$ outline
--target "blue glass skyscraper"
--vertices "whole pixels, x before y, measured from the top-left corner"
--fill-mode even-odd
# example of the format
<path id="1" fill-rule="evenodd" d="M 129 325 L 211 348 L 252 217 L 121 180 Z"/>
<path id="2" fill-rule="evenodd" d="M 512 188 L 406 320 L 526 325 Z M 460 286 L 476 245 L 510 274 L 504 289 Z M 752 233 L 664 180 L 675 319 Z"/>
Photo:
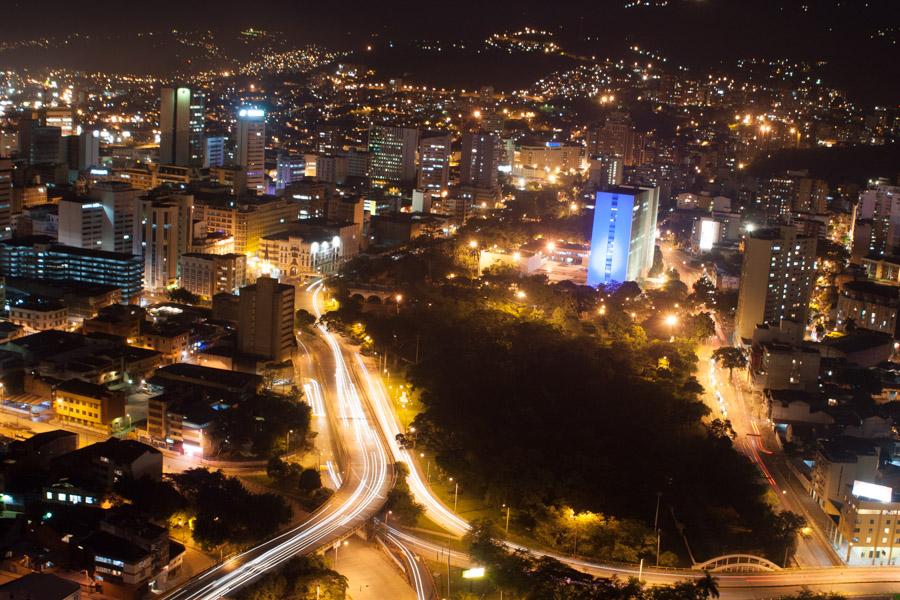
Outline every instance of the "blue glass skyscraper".
<path id="1" fill-rule="evenodd" d="M 659 188 L 615 187 L 607 191 L 597 192 L 596 196 L 587 283 L 594 287 L 615 282 L 634 281 L 644 278 L 653 263 L 659 196 Z"/>

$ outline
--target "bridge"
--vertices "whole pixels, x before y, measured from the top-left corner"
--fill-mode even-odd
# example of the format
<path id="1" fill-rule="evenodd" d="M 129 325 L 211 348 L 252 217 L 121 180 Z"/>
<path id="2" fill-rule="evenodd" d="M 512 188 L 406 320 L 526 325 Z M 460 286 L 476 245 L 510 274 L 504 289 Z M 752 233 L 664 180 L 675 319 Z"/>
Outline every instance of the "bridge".
<path id="1" fill-rule="evenodd" d="M 695 563 L 691 569 L 712 572 L 769 572 L 781 570 L 781 567 L 769 560 L 758 556 L 746 554 L 730 554 L 713 558 L 702 563 Z"/>
<path id="2" fill-rule="evenodd" d="M 367 304 L 391 304 L 395 303 L 396 297 L 396 292 L 392 287 L 372 284 L 348 284 L 346 290 L 351 299 L 355 299 Z"/>

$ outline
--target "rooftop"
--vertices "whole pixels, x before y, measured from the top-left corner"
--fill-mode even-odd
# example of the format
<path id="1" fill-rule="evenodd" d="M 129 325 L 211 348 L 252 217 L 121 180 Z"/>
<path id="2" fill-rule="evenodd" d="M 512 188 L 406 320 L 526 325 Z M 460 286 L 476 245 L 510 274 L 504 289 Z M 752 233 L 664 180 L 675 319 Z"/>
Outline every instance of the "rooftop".
<path id="1" fill-rule="evenodd" d="M 63 600 L 79 591 L 81 587 L 79 583 L 65 579 L 52 574 L 44 573 L 30 573 L 20 578 L 13 580 L 0 586 L 0 596 L 13 598 L 51 600 Z"/>

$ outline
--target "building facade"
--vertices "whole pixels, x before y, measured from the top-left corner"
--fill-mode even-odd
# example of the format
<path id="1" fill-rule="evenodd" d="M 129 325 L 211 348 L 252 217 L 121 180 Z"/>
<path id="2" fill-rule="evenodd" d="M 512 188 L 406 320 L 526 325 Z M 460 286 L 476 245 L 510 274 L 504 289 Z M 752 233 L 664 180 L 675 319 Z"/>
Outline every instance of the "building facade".
<path id="1" fill-rule="evenodd" d="M 587 284 L 593 286 L 615 282 L 636 281 L 645 277 L 653 263 L 659 195 L 659 188 L 616 187 L 607 191 L 597 192 L 596 196 Z"/>
<path id="2" fill-rule="evenodd" d="M 264 276 L 257 279 L 255 284 L 241 288 L 239 302 L 238 350 L 243 354 L 275 361 L 282 361 L 290 358 L 295 347 L 294 332 L 294 286 L 279 283 L 276 279 Z"/>
<path id="3" fill-rule="evenodd" d="M 735 324 L 735 335 L 737 339 L 751 340 L 757 324 L 767 324 L 777 326 L 782 318 L 805 323 L 808 314 L 810 298 L 815 280 L 815 263 L 816 239 L 799 236 L 794 228 L 782 226 L 753 232 L 746 238 L 745 243 Z"/>

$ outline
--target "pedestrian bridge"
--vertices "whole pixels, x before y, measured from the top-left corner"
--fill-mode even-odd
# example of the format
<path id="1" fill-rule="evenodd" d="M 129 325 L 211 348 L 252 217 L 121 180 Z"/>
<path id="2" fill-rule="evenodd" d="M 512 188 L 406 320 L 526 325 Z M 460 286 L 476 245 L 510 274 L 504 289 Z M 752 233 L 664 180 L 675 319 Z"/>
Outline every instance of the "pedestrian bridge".
<path id="1" fill-rule="evenodd" d="M 705 562 L 694 564 L 692 569 L 713 572 L 768 572 L 781 570 L 781 567 L 769 560 L 758 556 L 746 554 L 730 554 L 716 557 Z"/>

